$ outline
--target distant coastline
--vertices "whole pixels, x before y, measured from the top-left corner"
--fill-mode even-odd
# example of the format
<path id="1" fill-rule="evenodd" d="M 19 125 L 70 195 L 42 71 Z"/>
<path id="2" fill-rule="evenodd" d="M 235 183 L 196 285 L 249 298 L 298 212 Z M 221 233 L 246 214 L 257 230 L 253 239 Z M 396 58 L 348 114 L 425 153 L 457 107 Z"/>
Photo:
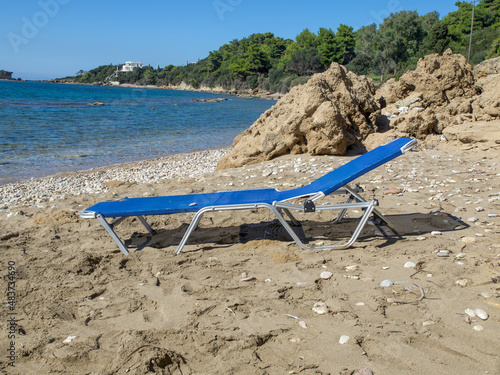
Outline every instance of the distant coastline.
<path id="1" fill-rule="evenodd" d="M 71 79 L 53 79 L 49 80 L 38 80 L 33 82 L 40 82 L 62 84 L 69 84 L 89 86 L 102 86 L 115 87 L 134 88 L 159 89 L 183 91 L 198 92 L 237 96 L 250 99 L 255 98 L 273 100 L 279 100 L 284 94 L 280 93 L 276 93 L 268 91 L 264 91 L 256 89 L 252 90 L 236 90 L 234 89 L 228 90 L 221 87 L 217 87 L 211 88 L 207 86 L 203 86 L 196 88 L 183 82 L 179 85 L 165 85 L 161 86 L 153 85 L 145 85 L 125 83 L 121 84 L 103 83 L 84 83 L 76 82 Z"/>

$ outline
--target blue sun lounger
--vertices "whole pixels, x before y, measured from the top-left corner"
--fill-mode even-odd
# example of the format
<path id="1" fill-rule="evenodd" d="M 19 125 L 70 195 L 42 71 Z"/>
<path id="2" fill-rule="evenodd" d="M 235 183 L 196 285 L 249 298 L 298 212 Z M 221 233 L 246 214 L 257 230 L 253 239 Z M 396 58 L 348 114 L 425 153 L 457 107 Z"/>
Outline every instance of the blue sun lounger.
<path id="1" fill-rule="evenodd" d="M 367 201 L 360 196 L 357 188 L 351 188 L 347 184 L 375 168 L 401 155 L 415 146 L 417 142 L 413 139 L 399 138 L 366 153 L 356 158 L 305 186 L 283 191 L 276 189 L 257 189 L 183 195 L 131 198 L 100 202 L 79 213 L 82 218 L 97 218 L 125 255 L 129 254 L 127 248 L 114 231 L 114 227 L 126 217 L 137 217 L 147 230 L 152 234 L 156 234 L 144 218 L 144 216 L 196 212 L 190 224 L 176 250 L 175 254 L 179 254 L 192 233 L 196 228 L 205 212 L 266 208 L 275 214 L 277 218 L 292 238 L 301 248 L 322 250 L 347 248 L 355 242 L 372 213 L 382 221 L 388 223 L 382 214 L 374 208 L 379 204 L 376 200 Z M 304 244 L 281 214 L 285 212 L 293 224 L 300 225 L 289 211 L 313 212 L 325 210 L 341 210 L 334 222 L 340 221 L 347 210 L 359 208 L 365 211 L 356 229 L 349 240 L 342 244 L 310 247 Z M 350 194 L 345 204 L 330 204 L 316 205 L 314 201 L 331 194 Z M 305 199 L 304 204 L 294 204 L 285 202 L 297 198 Z M 107 222 L 108 218 L 119 218 L 111 223 Z"/>

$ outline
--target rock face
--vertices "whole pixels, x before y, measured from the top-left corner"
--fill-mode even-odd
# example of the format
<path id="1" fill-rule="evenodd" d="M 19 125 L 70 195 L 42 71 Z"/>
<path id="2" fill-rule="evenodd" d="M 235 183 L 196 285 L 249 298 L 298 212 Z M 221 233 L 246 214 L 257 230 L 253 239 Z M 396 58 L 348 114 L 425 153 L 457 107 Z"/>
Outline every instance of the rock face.
<path id="1" fill-rule="evenodd" d="M 496 57 L 498 58 L 489 59 L 482 62 L 474 67 L 474 72 L 477 78 L 482 78 L 492 74 L 499 74 L 500 72 L 500 57 Z"/>
<path id="2" fill-rule="evenodd" d="M 284 154 L 308 153 L 314 155 L 322 154 L 343 155 L 349 147 L 354 145 L 372 149 L 397 137 L 412 137 L 431 143 L 445 138 L 462 142 L 486 142 L 470 124 L 480 124 L 492 142 L 498 141 L 498 132 L 491 120 L 500 119 L 500 58 L 488 60 L 478 65 L 474 71 L 463 56 L 448 50 L 443 55 L 433 54 L 420 59 L 415 70 L 406 72 L 398 81 L 390 79 L 375 92 L 372 80 L 347 71 L 344 67 L 335 63 L 324 73 L 314 75 L 307 84 L 295 87 L 274 106 L 266 112 L 246 131 L 234 139 L 232 151 L 219 161 L 218 169 L 230 168 L 265 161 Z M 467 135 L 460 136 L 460 131 L 466 131 Z"/>
<path id="3" fill-rule="evenodd" d="M 443 129 L 452 124 L 456 124 L 458 120 L 454 116 L 472 113 L 473 98 L 481 91 L 477 84 L 471 67 L 462 55 L 454 54 L 448 49 L 442 56 L 435 54 L 429 55 L 419 61 L 415 70 L 407 72 L 397 81 L 391 78 L 377 91 L 376 96 L 382 107 L 383 116 L 379 119 L 379 125 L 390 122 L 390 128 L 395 130 L 401 135 L 424 139 L 427 135 L 432 133 L 441 134 Z"/>
<path id="4" fill-rule="evenodd" d="M 289 153 L 296 154 L 303 153 L 316 154 L 344 155 L 349 146 L 357 144 L 365 139 L 367 135 L 375 130 L 375 122 L 380 115 L 379 106 L 375 99 L 375 91 L 372 79 L 358 76 L 334 62 L 327 71 L 315 75 L 304 85 L 295 87 L 266 112 L 248 129 L 234 140 L 232 151 L 219 162 L 217 169 L 237 167 L 269 160 L 277 156 Z"/>

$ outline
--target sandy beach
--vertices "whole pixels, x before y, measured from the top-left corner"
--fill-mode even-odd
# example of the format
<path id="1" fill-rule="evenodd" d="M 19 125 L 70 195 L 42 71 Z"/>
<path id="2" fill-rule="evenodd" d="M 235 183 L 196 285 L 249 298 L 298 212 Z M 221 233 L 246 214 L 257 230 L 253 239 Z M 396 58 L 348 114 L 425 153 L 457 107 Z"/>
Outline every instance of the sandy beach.
<path id="1" fill-rule="evenodd" d="M 149 374 L 352 374 L 366 367 L 376 374 L 496 374 L 500 372 L 498 349 L 500 345 L 500 211 L 499 144 L 438 142 L 421 146 L 358 179 L 366 198 L 378 198 L 381 210 L 391 221 L 396 233 L 387 240 L 369 225 L 351 249 L 334 251 L 303 250 L 284 237 L 268 212 L 259 210 L 207 214 L 182 254 L 175 256 L 173 252 L 192 215 L 185 214 L 150 218 L 151 225 L 160 231 L 155 237 L 148 236 L 137 221 L 128 220 L 119 225 L 118 232 L 139 248 L 125 257 L 96 220 L 81 220 L 77 212 L 99 201 L 123 197 L 179 194 L 268 187 L 286 189 L 303 185 L 354 157 L 287 155 L 274 160 L 240 168 L 215 171 L 215 164 L 228 150 L 214 150 L 144 162 L 0 186 L 0 242 L 3 288 L 7 301 L 0 313 L 4 328 L 1 338 L 0 372 L 8 374 Z M 337 225 L 325 225 L 331 216 L 308 214 L 303 216 L 305 234 L 319 241 L 346 239 L 353 228 L 351 221 Z M 325 303 L 327 312 L 321 315 L 312 310 L 319 303 Z M 320 277 L 324 271 L 332 272 L 330 278 Z M 386 279 L 393 284 L 386 287 L 379 285 Z M 484 321 L 478 309 L 489 314 Z M 349 218 L 357 217 L 361 213 L 351 212 Z"/>

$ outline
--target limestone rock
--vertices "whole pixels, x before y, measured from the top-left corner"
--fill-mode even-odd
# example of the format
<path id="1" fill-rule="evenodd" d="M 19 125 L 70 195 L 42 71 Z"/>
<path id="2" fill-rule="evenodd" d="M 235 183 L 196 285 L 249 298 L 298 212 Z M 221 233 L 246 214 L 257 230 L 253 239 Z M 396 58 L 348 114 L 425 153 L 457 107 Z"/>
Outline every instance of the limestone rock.
<path id="1" fill-rule="evenodd" d="M 331 155 L 344 155 L 349 146 L 358 145 L 369 134 L 375 131 L 375 122 L 380 115 L 379 106 L 374 97 L 375 91 L 372 80 L 363 76 L 358 76 L 337 63 L 333 63 L 327 71 L 314 75 L 306 84 L 295 87 L 257 120 L 250 128 L 234 139 L 232 151 L 219 161 L 217 169 L 231 168 L 265 161 L 284 154 L 293 154 L 308 153 L 314 155 L 326 154 Z"/>
<path id="2" fill-rule="evenodd" d="M 496 57 L 498 58 L 489 59 L 482 62 L 474 67 L 474 72 L 476 76 L 476 77 L 480 78 L 485 77 L 492 74 L 500 74 L 500 57 Z"/>

